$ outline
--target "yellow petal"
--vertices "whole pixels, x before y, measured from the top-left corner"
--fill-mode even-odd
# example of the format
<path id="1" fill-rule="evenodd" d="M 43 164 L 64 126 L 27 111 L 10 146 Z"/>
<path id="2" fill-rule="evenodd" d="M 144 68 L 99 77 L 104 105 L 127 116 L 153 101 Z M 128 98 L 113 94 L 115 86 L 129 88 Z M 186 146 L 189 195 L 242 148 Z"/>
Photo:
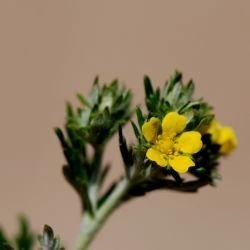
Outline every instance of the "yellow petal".
<path id="1" fill-rule="evenodd" d="M 149 121 L 144 123 L 142 127 L 142 131 L 143 135 L 148 142 L 152 142 L 156 140 L 157 138 L 158 131 L 160 127 L 160 120 L 158 118 L 152 117 Z"/>
<path id="2" fill-rule="evenodd" d="M 220 132 L 220 135 L 217 143 L 221 145 L 220 152 L 221 153 L 225 155 L 229 154 L 237 145 L 238 144 L 236 135 L 234 131 L 231 127 L 223 127 Z"/>
<path id="3" fill-rule="evenodd" d="M 180 115 L 176 112 L 170 112 L 163 118 L 162 125 L 163 132 L 167 133 L 168 134 L 173 137 L 174 136 L 178 133 L 182 132 L 185 128 L 187 124 L 187 120 L 185 116 L 184 115 Z"/>
<path id="4" fill-rule="evenodd" d="M 183 153 L 192 154 L 196 153 L 200 151 L 202 147 L 201 135 L 199 132 L 193 131 L 188 131 L 190 132 L 185 132 L 180 135 L 177 140 L 177 149 Z"/>
<path id="5" fill-rule="evenodd" d="M 195 164 L 190 157 L 181 155 L 177 156 L 174 156 L 169 159 L 169 163 L 172 168 L 179 173 L 184 173 L 188 171 L 189 167 L 191 167 L 195 166 Z"/>
<path id="6" fill-rule="evenodd" d="M 165 155 L 161 153 L 161 152 L 154 148 L 149 148 L 147 151 L 146 155 L 149 160 L 156 162 L 159 166 L 164 167 L 168 165 L 168 161 L 165 156 Z"/>
<path id="7" fill-rule="evenodd" d="M 216 120 L 214 119 L 211 123 L 207 131 L 207 133 L 211 134 L 211 138 L 212 142 L 217 143 L 218 143 L 218 140 L 220 136 L 221 127 L 222 128 L 220 123 Z"/>

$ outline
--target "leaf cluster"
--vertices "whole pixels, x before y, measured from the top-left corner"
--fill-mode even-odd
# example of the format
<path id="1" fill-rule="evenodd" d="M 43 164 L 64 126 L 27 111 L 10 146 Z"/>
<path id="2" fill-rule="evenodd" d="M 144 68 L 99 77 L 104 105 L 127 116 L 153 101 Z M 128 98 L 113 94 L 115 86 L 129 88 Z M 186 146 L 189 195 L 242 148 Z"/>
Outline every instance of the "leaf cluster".
<path id="1" fill-rule="evenodd" d="M 82 94 L 77 94 L 77 97 L 81 104 L 75 112 L 69 102 L 67 105 L 67 109 L 66 126 L 73 128 L 78 131 L 78 132 L 83 139 L 93 145 L 103 144 L 113 136 L 117 131 L 119 126 L 124 125 L 130 118 L 132 114 L 131 109 L 131 104 L 132 96 L 131 92 L 125 89 L 125 87 L 121 87 L 117 79 L 108 84 L 104 84 L 101 88 L 98 78 L 96 78 L 93 84 L 92 90 L 87 100 Z"/>
<path id="2" fill-rule="evenodd" d="M 171 167 L 162 168 L 158 166 L 154 162 L 150 161 L 145 157 L 148 146 L 149 147 L 148 143 L 143 136 L 141 130 L 142 126 L 149 118 L 154 116 L 162 119 L 168 112 L 175 111 L 186 116 L 188 119 L 187 130 L 196 130 L 200 131 L 210 124 L 213 118 L 212 107 L 202 99 L 194 99 L 194 84 L 191 79 L 187 84 L 183 84 L 183 75 L 177 71 L 173 74 L 162 89 L 158 88 L 154 89 L 151 81 L 148 76 L 144 76 L 145 101 L 148 112 L 145 115 L 139 107 L 136 108 L 137 123 L 131 122 L 137 141 L 135 145 L 129 146 L 125 137 L 122 131 L 122 125 L 129 121 L 131 114 L 131 92 L 124 88 L 120 88 L 117 80 L 114 81 L 101 87 L 96 79 L 89 97 L 87 98 L 79 94 L 77 96 L 80 101 L 82 106 L 74 110 L 70 104 L 67 104 L 67 114 L 65 128 L 65 132 L 58 128 L 55 131 L 61 143 L 62 147 L 67 163 L 63 168 L 63 172 L 68 182 L 72 185 L 79 195 L 81 199 L 83 208 L 93 217 L 95 213 L 110 196 L 115 189 L 119 182 L 125 178 L 131 183 L 126 194 L 122 200 L 124 202 L 134 197 L 141 196 L 154 190 L 163 189 L 168 189 L 183 192 L 196 192 L 202 187 L 209 184 L 213 185 L 218 176 L 217 170 L 219 154 L 218 155 L 219 146 L 212 143 L 209 135 L 204 134 L 202 138 L 204 146 L 201 151 L 193 156 L 196 166 L 190 169 L 189 173 L 192 177 L 191 180 L 185 179 L 176 172 Z M 119 139 L 119 146 L 125 169 L 125 176 L 115 182 L 100 196 L 100 190 L 110 167 L 103 165 L 102 158 L 106 142 L 118 131 Z M 87 145 L 91 145 L 93 150 L 93 155 L 90 155 L 87 149 Z"/>
<path id="3" fill-rule="evenodd" d="M 23 216 L 18 217 L 19 229 L 17 234 L 13 239 L 9 239 L 2 228 L 0 228 L 0 249 L 7 250 L 15 249 L 18 250 L 32 250 L 35 242 L 35 234 L 31 231 L 28 220 Z"/>
<path id="4" fill-rule="evenodd" d="M 214 117 L 211 106 L 201 98 L 197 99 L 193 97 L 195 88 L 192 79 L 186 84 L 183 83 L 183 77 L 181 73 L 177 71 L 167 80 L 163 89 L 158 88 L 154 89 L 151 81 L 148 76 L 144 76 L 145 101 L 148 113 L 144 115 L 139 107 L 136 108 L 137 123 L 132 122 L 133 130 L 138 142 L 133 149 L 133 154 L 127 150 L 121 150 L 125 164 L 127 159 L 131 159 L 131 155 L 145 154 L 148 147 L 148 143 L 143 136 L 141 128 L 144 123 L 151 117 L 157 117 L 161 119 L 169 112 L 174 111 L 185 115 L 188 119 L 187 130 L 195 130 L 202 131 L 209 125 Z M 143 167 L 140 171 L 139 177 L 134 183 L 125 199 L 125 201 L 135 196 L 140 196 L 157 189 L 169 189 L 184 192 L 196 192 L 201 187 L 209 184 L 214 186 L 215 180 L 219 178 L 218 169 L 219 150 L 220 146 L 216 144 L 212 143 L 210 134 L 203 134 L 202 138 L 203 144 L 203 149 L 192 157 L 196 164 L 194 168 L 190 168 L 189 173 L 195 178 L 191 180 L 186 180 L 172 169 L 168 167 L 164 168 L 160 168 L 155 163 L 144 158 Z M 120 135 L 120 139 L 123 143 L 122 148 L 126 148 L 126 142 L 124 137 Z M 133 166 L 130 162 L 124 166 Z"/>
<path id="5" fill-rule="evenodd" d="M 151 81 L 149 77 L 147 76 L 144 77 L 145 101 L 148 112 L 148 117 L 154 116 L 159 118 L 163 118 L 168 112 L 175 111 L 188 117 L 188 122 L 187 129 L 192 130 L 201 128 L 209 124 L 214 117 L 211 112 L 212 108 L 208 103 L 203 100 L 203 98 L 195 99 L 194 94 L 195 86 L 193 80 L 189 80 L 187 84 L 183 84 L 183 75 L 177 70 L 174 75 L 169 78 L 166 82 L 162 90 L 159 88 L 154 89 Z"/>
<path id="6" fill-rule="evenodd" d="M 93 84 L 92 90 L 88 98 L 86 98 L 80 94 L 77 95 L 81 105 L 74 110 L 71 104 L 67 103 L 67 113 L 64 133 L 60 128 L 56 128 L 55 131 L 60 141 L 67 163 L 63 168 L 63 172 L 66 179 L 74 188 L 80 196 L 84 210 L 88 212 L 93 216 L 95 211 L 98 207 L 103 202 L 109 191 L 99 200 L 99 193 L 109 169 L 108 165 L 103 165 L 102 158 L 106 143 L 116 133 L 120 127 L 128 122 L 132 114 L 131 107 L 132 96 L 131 92 L 120 86 L 116 79 L 109 84 L 104 84 L 101 88 L 97 77 Z M 88 151 L 89 147 L 91 147 L 93 154 Z"/>

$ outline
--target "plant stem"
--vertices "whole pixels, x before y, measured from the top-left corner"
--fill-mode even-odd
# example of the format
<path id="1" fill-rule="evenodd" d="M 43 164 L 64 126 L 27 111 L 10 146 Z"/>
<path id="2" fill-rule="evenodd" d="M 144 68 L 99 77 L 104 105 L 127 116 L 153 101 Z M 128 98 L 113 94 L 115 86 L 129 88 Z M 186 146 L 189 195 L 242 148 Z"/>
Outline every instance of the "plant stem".
<path id="1" fill-rule="evenodd" d="M 87 250 L 88 248 L 95 236 L 111 213 L 119 206 L 121 201 L 123 197 L 129 189 L 130 183 L 125 177 L 124 179 L 123 179 L 119 182 L 114 190 L 110 196 L 104 204 L 98 209 L 93 217 L 87 213 L 83 216 L 80 230 L 80 234 L 77 240 L 76 247 L 77 250 Z"/>

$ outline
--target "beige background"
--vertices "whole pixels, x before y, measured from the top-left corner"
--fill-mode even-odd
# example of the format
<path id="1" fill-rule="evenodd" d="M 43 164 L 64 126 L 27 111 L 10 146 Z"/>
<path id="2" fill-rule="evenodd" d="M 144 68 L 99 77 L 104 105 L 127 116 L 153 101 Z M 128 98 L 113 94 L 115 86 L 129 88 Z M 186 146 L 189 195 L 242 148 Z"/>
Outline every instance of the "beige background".
<path id="1" fill-rule="evenodd" d="M 111 81 L 114 77 L 118 77 L 135 92 L 135 103 L 143 103 L 142 77 L 145 72 L 150 75 L 156 84 L 162 84 L 168 75 L 177 68 L 183 71 L 186 79 L 193 77 L 196 83 L 196 95 L 203 96 L 216 107 L 216 113 L 223 122 L 231 125 L 236 129 L 240 144 L 238 150 L 220 165 L 223 178 L 216 188 L 206 187 L 196 195 L 186 195 L 168 192 L 156 192 L 142 199 L 129 203 L 117 211 L 103 229 L 93 245 L 92 249 L 143 250 L 166 249 L 177 250 L 181 249 L 192 250 L 246 250 L 250 249 L 250 212 L 249 190 L 250 186 L 249 149 L 249 136 L 250 118 L 249 103 L 250 81 L 250 6 L 249 1 L 215 0 L 205 1 L 199 0 L 179 1 L 175 0 L 157 1 L 118 1 L 14 0 L 0 0 L 0 112 L 1 116 L 0 135 L 0 223 L 6 227 L 9 233 L 16 229 L 16 213 L 23 212 L 28 215 L 35 230 L 40 231 L 45 223 L 52 225 L 67 247 L 71 250 L 79 226 L 80 208 L 78 197 L 61 175 L 61 166 L 64 162 L 58 142 L 51 128 L 63 125 L 65 100 L 74 100 L 74 95 L 78 90 L 86 94 L 90 89 L 94 75 L 99 74 L 102 81 Z M 116 138 L 108 148 L 106 159 L 114 162 L 113 177 L 122 173 Z M 115 147 L 115 159 L 113 154 Z"/>

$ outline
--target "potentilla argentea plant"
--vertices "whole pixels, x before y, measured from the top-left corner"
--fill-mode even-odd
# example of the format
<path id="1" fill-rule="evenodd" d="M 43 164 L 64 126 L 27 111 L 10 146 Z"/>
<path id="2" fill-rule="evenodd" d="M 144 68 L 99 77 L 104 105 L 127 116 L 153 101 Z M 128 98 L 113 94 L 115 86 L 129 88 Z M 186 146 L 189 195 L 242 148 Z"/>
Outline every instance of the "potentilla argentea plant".
<path id="1" fill-rule="evenodd" d="M 117 80 L 101 86 L 96 78 L 89 96 L 77 95 L 81 106 L 74 108 L 68 102 L 66 106 L 66 117 L 64 129 L 56 128 L 55 132 L 59 139 L 66 161 L 63 167 L 63 173 L 68 183 L 73 187 L 80 197 L 83 212 L 79 235 L 77 237 L 75 249 L 80 250 L 87 250 L 98 232 L 114 210 L 129 200 L 143 196 L 149 192 L 156 190 L 170 190 L 182 192 L 196 192 L 202 187 L 208 185 L 214 186 L 215 182 L 220 178 L 219 169 L 219 162 L 221 157 L 227 156 L 237 147 L 237 140 L 234 130 L 230 127 L 222 125 L 214 115 L 212 107 L 201 98 L 193 98 L 194 84 L 192 80 L 184 85 L 181 72 L 176 72 L 166 83 L 162 89 L 154 88 L 149 76 L 144 76 L 145 102 L 147 111 L 143 113 L 140 107 L 131 107 L 132 92 L 121 86 Z M 112 165 L 104 165 L 103 157 L 107 143 L 117 132 L 119 136 L 118 146 L 120 150 L 124 165 L 124 175 L 114 181 L 107 190 L 100 191 Z M 8 240 L 3 231 L 0 229 L 0 249 L 31 249 L 34 245 L 34 233 L 30 232 L 27 221 L 22 218 L 19 235 L 12 241 Z M 43 234 L 38 237 L 41 250 L 58 250 L 63 248 L 58 237 L 54 237 L 53 231 L 49 226 L 45 225 Z M 128 147 L 126 138 L 121 128 L 129 122 L 131 122 L 135 137 L 134 144 Z M 90 146 L 93 150 L 93 154 L 86 148 Z M 131 116 L 136 113 L 136 122 Z M 191 176 L 186 180 L 184 179 L 187 175 Z"/>

